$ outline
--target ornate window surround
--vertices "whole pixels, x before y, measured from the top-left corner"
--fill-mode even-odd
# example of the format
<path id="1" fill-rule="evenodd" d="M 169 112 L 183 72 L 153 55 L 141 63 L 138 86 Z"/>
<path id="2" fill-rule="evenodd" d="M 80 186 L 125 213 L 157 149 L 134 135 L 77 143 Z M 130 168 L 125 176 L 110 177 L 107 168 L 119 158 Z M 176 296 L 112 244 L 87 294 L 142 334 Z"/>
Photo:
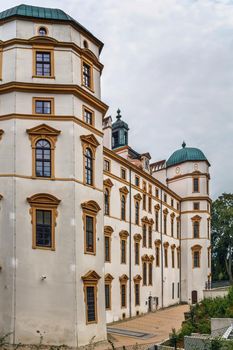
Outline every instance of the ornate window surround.
<path id="1" fill-rule="evenodd" d="M 84 240 L 84 252 L 85 254 L 96 255 L 96 217 L 101 208 L 100 207 L 95 201 L 91 200 L 81 204 L 81 205 L 83 212 L 83 220 Z M 91 252 L 87 251 L 86 242 L 86 217 L 89 216 L 93 218 L 93 240 L 94 244 L 93 248 L 93 252 Z"/>
<path id="2" fill-rule="evenodd" d="M 85 310 L 86 316 L 86 324 L 89 324 L 98 323 L 98 319 L 97 298 L 97 288 L 98 282 L 101 277 L 98 274 L 98 273 L 93 270 L 89 270 L 85 275 L 81 277 L 83 281 L 84 299 L 85 306 L 86 312 Z M 88 321 L 87 299 L 87 287 L 92 287 L 94 288 L 95 306 L 95 320 L 93 321 Z"/>

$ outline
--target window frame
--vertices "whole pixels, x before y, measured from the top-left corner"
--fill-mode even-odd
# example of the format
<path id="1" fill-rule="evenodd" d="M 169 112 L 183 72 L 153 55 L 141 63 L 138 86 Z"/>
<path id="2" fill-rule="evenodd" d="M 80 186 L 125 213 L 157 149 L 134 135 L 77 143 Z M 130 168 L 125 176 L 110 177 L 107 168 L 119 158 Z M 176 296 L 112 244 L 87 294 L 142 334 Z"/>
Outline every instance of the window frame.
<path id="1" fill-rule="evenodd" d="M 200 181 L 199 177 L 193 177 L 193 193 L 200 193 Z M 196 188 L 197 185 L 197 190 Z"/>
<path id="2" fill-rule="evenodd" d="M 33 97 L 32 100 L 32 111 L 34 115 L 38 116 L 53 116 L 55 115 L 54 106 L 54 98 L 52 97 Z M 50 113 L 37 113 L 36 110 L 36 103 L 38 102 L 50 102 Z"/>
<path id="3" fill-rule="evenodd" d="M 107 273 L 105 276 L 105 310 L 109 311 L 110 310 L 112 309 L 112 282 L 114 278 L 111 274 Z M 109 307 L 106 307 L 106 286 L 108 286 L 109 290 Z"/>
<path id="4" fill-rule="evenodd" d="M 95 114 L 94 110 L 91 109 L 85 105 L 84 106 L 83 104 L 82 109 L 83 120 L 85 124 L 95 127 Z M 85 113 L 86 111 L 91 114 L 91 123 L 86 122 L 85 119 Z"/>
<path id="5" fill-rule="evenodd" d="M 54 47 L 48 47 L 34 46 L 33 49 L 33 61 L 32 68 L 33 66 L 32 78 L 49 79 L 55 79 L 55 75 L 54 60 Z M 37 53 L 50 53 L 50 74 L 49 76 L 41 75 L 37 75 L 37 65 L 36 67 L 37 61 Z"/>
<path id="6" fill-rule="evenodd" d="M 111 161 L 109 160 L 110 159 L 104 158 L 104 167 L 103 165 L 104 171 L 109 172 L 111 172 Z M 108 163 L 109 166 L 108 169 L 105 169 L 105 162 Z"/>
<path id="7" fill-rule="evenodd" d="M 90 201 L 82 203 L 81 205 L 83 213 L 82 217 L 83 219 L 83 231 L 84 237 L 83 235 L 84 241 L 84 254 L 91 255 L 96 255 L 96 233 L 97 219 L 97 215 L 100 210 L 100 206 L 95 201 L 91 200 Z M 91 251 L 87 250 L 86 241 L 87 236 L 86 235 L 86 219 L 87 215 L 88 217 L 92 217 L 93 221 L 93 251 Z"/>
<path id="8" fill-rule="evenodd" d="M 91 91 L 92 92 L 94 92 L 94 81 L 93 77 L 94 73 L 93 71 L 94 67 L 92 62 L 86 59 L 82 58 L 81 59 L 81 86 Z M 84 82 L 84 69 L 83 71 L 84 65 L 88 66 L 90 70 L 90 73 L 89 78 L 90 84 L 88 85 L 87 86 Z"/>
<path id="9" fill-rule="evenodd" d="M 98 282 L 100 278 L 100 277 L 95 271 L 91 270 L 87 273 L 87 274 L 81 277 L 83 281 L 84 301 L 85 307 L 86 325 L 99 323 L 98 322 L 98 307 L 97 288 Z M 88 320 L 88 313 L 87 294 L 87 288 L 89 287 L 93 287 L 94 292 L 95 312 L 95 320 L 91 321 Z"/>

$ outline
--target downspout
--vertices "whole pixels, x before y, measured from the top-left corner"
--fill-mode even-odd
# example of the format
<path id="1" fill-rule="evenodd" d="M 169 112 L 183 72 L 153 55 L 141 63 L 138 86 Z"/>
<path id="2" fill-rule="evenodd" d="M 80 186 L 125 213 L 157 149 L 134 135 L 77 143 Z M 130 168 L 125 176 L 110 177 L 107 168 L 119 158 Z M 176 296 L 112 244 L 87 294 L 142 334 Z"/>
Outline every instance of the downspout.
<path id="1" fill-rule="evenodd" d="M 179 274 L 180 286 L 179 284 L 180 292 L 179 290 L 180 294 L 179 292 L 180 299 L 179 297 L 180 301 L 180 304 L 182 299 L 181 296 L 181 241 L 182 243 L 181 238 L 181 203 L 180 201 L 179 208 L 179 215 L 180 219 L 179 230 L 179 243 L 180 249 L 179 264 L 180 268 L 179 269 Z"/>
<path id="2" fill-rule="evenodd" d="M 129 316 L 132 317 L 132 292 L 131 288 L 132 278 L 132 264 L 131 260 L 132 252 L 132 246 L 131 248 L 132 238 L 131 236 L 132 232 L 132 215 L 131 211 L 132 205 L 132 200 L 131 196 L 132 192 L 131 179 L 131 167 L 129 170 Z"/>
<path id="3" fill-rule="evenodd" d="M 162 297 L 161 303 L 162 309 L 164 306 L 164 283 L 163 278 L 164 274 L 163 267 L 163 239 L 162 232 L 163 228 L 162 221 L 162 207 L 163 205 L 162 200 L 162 196 L 163 192 L 161 187 L 160 196 L 160 203 L 161 207 L 160 214 L 160 231 L 161 249 L 161 299 Z"/>

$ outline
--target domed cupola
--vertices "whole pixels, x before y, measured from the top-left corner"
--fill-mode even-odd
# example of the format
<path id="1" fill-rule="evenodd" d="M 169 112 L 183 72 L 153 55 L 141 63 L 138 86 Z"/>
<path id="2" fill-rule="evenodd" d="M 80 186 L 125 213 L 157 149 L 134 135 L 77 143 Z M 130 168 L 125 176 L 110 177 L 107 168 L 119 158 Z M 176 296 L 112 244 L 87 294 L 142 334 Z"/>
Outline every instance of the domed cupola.
<path id="1" fill-rule="evenodd" d="M 186 143 L 184 141 L 181 149 L 175 151 L 169 158 L 166 163 L 166 166 L 169 167 L 183 163 L 189 161 L 206 161 L 209 165 L 209 163 L 203 152 L 200 149 L 196 148 L 186 147 Z"/>
<path id="2" fill-rule="evenodd" d="M 122 118 L 120 109 L 118 109 L 117 112 L 116 120 L 112 125 L 112 149 L 114 149 L 128 145 L 128 134 L 129 128 L 127 123 L 120 119 Z"/>

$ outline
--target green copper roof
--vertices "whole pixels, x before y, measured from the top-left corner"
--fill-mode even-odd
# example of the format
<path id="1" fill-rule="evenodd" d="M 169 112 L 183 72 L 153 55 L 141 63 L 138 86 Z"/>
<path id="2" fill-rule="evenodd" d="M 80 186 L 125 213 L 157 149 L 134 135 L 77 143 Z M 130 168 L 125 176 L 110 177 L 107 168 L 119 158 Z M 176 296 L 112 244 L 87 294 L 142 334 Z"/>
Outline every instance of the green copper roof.
<path id="1" fill-rule="evenodd" d="M 52 20 L 65 21 L 72 22 L 78 29 L 83 31 L 97 41 L 100 46 L 100 52 L 103 46 L 103 43 L 99 40 L 91 33 L 84 27 L 70 16 L 63 11 L 59 9 L 47 8 L 22 4 L 17 6 L 16 6 L 6 10 L 0 13 L 0 21 L 3 20 L 3 21 L 17 16 L 24 17 L 24 19 L 37 18 L 37 19 Z"/>
<path id="2" fill-rule="evenodd" d="M 167 161 L 166 163 L 167 167 L 173 166 L 187 161 L 208 161 L 204 154 L 200 149 L 196 148 L 186 147 L 186 145 L 184 142 L 182 145 L 182 148 L 174 152 Z"/>

